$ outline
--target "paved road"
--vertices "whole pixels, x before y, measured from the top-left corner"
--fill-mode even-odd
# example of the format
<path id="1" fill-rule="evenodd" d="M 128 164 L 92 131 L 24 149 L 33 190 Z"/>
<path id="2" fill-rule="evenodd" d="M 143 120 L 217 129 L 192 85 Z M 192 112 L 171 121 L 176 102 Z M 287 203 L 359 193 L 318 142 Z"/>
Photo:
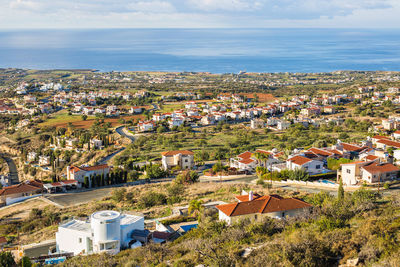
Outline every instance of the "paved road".
<path id="1" fill-rule="evenodd" d="M 12 185 L 20 183 L 19 182 L 19 180 L 18 173 L 16 165 L 14 161 L 11 157 L 9 157 L 3 154 L 0 154 L 0 157 L 4 158 L 4 159 L 8 165 L 10 173 L 11 183 Z"/>
<path id="2" fill-rule="evenodd" d="M 82 192 L 83 191 L 78 191 L 69 193 L 61 194 L 55 194 L 47 196 L 45 197 L 49 200 L 56 203 L 57 204 L 65 207 L 67 206 L 76 205 L 89 202 L 93 200 L 100 199 L 101 199 L 109 194 L 113 189 L 113 187 L 108 187 L 106 188 L 100 188 Z"/>
<path id="3" fill-rule="evenodd" d="M 124 150 L 125 150 L 125 147 L 123 147 L 119 149 L 111 154 L 110 154 L 98 161 L 98 162 L 99 165 L 103 164 L 107 164 L 109 160 L 113 158 L 114 156 L 118 154 Z"/>

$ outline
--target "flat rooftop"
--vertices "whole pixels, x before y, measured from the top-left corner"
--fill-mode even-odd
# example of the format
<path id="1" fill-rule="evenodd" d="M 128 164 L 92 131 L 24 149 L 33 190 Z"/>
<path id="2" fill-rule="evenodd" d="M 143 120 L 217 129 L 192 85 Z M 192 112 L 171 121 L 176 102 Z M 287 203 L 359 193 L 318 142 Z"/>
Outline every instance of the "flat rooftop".
<path id="1" fill-rule="evenodd" d="M 73 219 L 59 226 L 64 228 L 78 231 L 85 232 L 91 232 L 91 230 L 90 223 L 84 221 Z"/>
<path id="2" fill-rule="evenodd" d="M 138 221 L 144 217 L 142 216 L 133 215 L 127 214 L 122 214 L 120 218 L 120 223 L 121 227 L 132 224 Z"/>

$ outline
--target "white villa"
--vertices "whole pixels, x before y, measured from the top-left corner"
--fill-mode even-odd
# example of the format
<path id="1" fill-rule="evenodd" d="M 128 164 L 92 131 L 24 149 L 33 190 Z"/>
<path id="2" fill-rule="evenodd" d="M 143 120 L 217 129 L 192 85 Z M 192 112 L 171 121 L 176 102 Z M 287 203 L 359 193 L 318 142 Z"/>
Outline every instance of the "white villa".
<path id="1" fill-rule="evenodd" d="M 122 249 L 131 247 L 137 245 L 137 241 L 132 238 L 132 233 L 136 230 L 144 230 L 144 217 L 134 215 L 122 214 L 116 211 L 105 210 L 96 212 L 91 215 L 89 220 L 83 220 L 73 219 L 59 225 L 58 231 L 56 234 L 56 248 L 58 253 L 72 253 L 75 255 L 85 255 L 104 252 L 115 255 Z"/>

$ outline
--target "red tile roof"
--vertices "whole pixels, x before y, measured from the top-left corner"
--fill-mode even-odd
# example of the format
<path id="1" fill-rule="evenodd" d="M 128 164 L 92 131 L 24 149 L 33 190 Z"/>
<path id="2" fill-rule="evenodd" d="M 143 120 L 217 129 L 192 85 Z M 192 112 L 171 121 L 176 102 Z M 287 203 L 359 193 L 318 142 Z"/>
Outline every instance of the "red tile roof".
<path id="1" fill-rule="evenodd" d="M 268 213 L 280 211 L 284 211 L 311 207 L 311 205 L 301 200 L 294 198 L 282 198 L 278 196 L 270 195 L 272 196 L 264 196 L 251 201 L 245 201 L 236 203 L 219 205 L 215 207 L 228 216 L 237 216 L 249 214 L 260 213 Z"/>
<path id="2" fill-rule="evenodd" d="M 251 152 L 247 151 L 243 153 L 242 153 L 237 156 L 238 158 L 247 159 L 251 158 L 252 154 Z"/>
<path id="3" fill-rule="evenodd" d="M 372 161 L 377 159 L 380 157 L 373 155 L 369 155 L 365 157 L 365 160 Z"/>
<path id="4" fill-rule="evenodd" d="M 244 201 L 249 201 L 249 196 L 248 194 L 246 195 L 242 195 L 234 197 L 238 200 L 243 202 Z M 262 196 L 256 193 L 254 193 L 253 196 L 253 200 L 254 200 L 261 197 Z"/>
<path id="5" fill-rule="evenodd" d="M 359 146 L 346 143 L 342 143 L 343 149 L 349 151 L 358 152 L 362 150 L 363 148 Z"/>
<path id="6" fill-rule="evenodd" d="M 385 139 L 381 139 L 378 141 L 376 142 L 379 143 L 389 146 L 393 147 L 400 148 L 400 142 L 393 141 Z"/>
<path id="7" fill-rule="evenodd" d="M 293 162 L 293 163 L 298 165 L 302 165 L 313 160 L 310 159 L 302 156 L 297 155 L 299 156 L 295 156 L 287 160 L 292 162 Z"/>
<path id="8" fill-rule="evenodd" d="M 170 151 L 162 152 L 161 154 L 164 156 L 173 156 L 178 154 L 187 155 L 193 155 L 195 154 L 191 151 L 187 150 L 178 150 L 174 151 Z"/>
<path id="9" fill-rule="evenodd" d="M 389 137 L 377 135 L 371 138 L 375 139 L 379 139 L 377 140 L 384 139 L 391 139 Z"/>
<path id="10" fill-rule="evenodd" d="M 4 188 L 0 190 L 0 196 L 4 196 L 9 195 L 23 193 L 28 193 L 38 191 L 42 190 L 41 189 L 41 188 L 23 183 L 21 183 L 21 184 L 9 186 Z"/>
<path id="11" fill-rule="evenodd" d="M 364 170 L 370 173 L 382 173 L 391 172 L 395 172 L 400 170 L 399 168 L 390 163 L 380 163 L 374 162 L 370 164 L 362 167 Z"/>
<path id="12" fill-rule="evenodd" d="M 326 150 L 315 148 L 311 148 L 307 151 L 310 151 L 318 155 L 325 156 L 331 156 L 335 153 Z"/>
<path id="13" fill-rule="evenodd" d="M 250 158 L 245 158 L 239 161 L 239 162 L 243 164 L 249 164 L 255 161 L 256 160 L 254 160 Z"/>
<path id="14" fill-rule="evenodd" d="M 81 170 L 86 171 L 91 171 L 105 169 L 109 168 L 111 167 L 106 164 L 100 164 L 102 165 L 98 165 L 85 167 L 72 166 L 70 167 L 70 171 L 77 172 Z"/>

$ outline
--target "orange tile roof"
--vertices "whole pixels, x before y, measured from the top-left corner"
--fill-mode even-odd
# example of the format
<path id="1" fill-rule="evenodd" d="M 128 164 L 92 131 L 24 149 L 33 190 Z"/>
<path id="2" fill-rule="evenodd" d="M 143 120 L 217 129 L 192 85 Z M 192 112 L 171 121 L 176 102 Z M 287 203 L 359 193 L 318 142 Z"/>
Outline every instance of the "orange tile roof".
<path id="1" fill-rule="evenodd" d="M 321 149 L 315 148 L 311 148 L 307 151 L 310 151 L 318 155 L 325 156 L 332 156 L 333 154 L 333 152 L 331 152 Z"/>
<path id="2" fill-rule="evenodd" d="M 91 171 L 103 169 L 109 168 L 111 167 L 106 164 L 100 164 L 102 165 L 98 165 L 85 167 L 72 166 L 70 167 L 70 171 L 77 172 L 81 170 L 86 171 Z"/>
<path id="3" fill-rule="evenodd" d="M 245 158 L 241 160 L 238 162 L 245 164 L 249 164 L 255 161 L 256 160 L 254 160 L 250 158 Z"/>
<path id="4" fill-rule="evenodd" d="M 243 202 L 244 201 L 249 201 L 249 196 L 248 194 L 246 195 L 242 195 L 234 197 L 238 200 Z M 256 193 L 254 193 L 253 196 L 253 200 L 254 200 L 261 197 L 262 196 Z"/>
<path id="5" fill-rule="evenodd" d="M 358 152 L 362 150 L 363 148 L 359 146 L 354 145 L 346 143 L 342 143 L 343 149 L 348 150 L 346 151 L 351 151 Z"/>
<path id="6" fill-rule="evenodd" d="M 336 155 L 342 155 L 344 154 L 340 151 L 336 149 L 332 149 L 327 151 L 334 153 Z"/>
<path id="7" fill-rule="evenodd" d="M 252 154 L 251 152 L 247 151 L 245 152 L 244 152 L 238 155 L 237 157 L 239 158 L 246 159 L 251 158 Z"/>
<path id="8" fill-rule="evenodd" d="M 390 163 L 380 163 L 374 162 L 370 164 L 362 167 L 364 170 L 370 173 L 382 173 L 391 172 L 395 172 L 400 170 L 399 168 Z"/>
<path id="9" fill-rule="evenodd" d="M 377 135 L 371 138 L 375 139 L 391 139 L 389 137 Z"/>
<path id="10" fill-rule="evenodd" d="M 284 211 L 311 207 L 311 205 L 301 200 L 294 198 L 283 198 L 273 195 L 268 196 L 264 196 L 251 201 L 245 201 L 236 203 L 226 204 L 216 206 L 216 208 L 228 216 L 238 216 L 257 213 L 268 213 L 280 211 Z"/>
<path id="11" fill-rule="evenodd" d="M 354 161 L 356 162 L 343 163 L 339 165 L 347 165 L 356 164 L 365 163 L 365 161 Z"/>
<path id="12" fill-rule="evenodd" d="M 369 155 L 364 158 L 367 160 L 372 161 L 377 159 L 380 157 L 373 155 Z"/>
<path id="13" fill-rule="evenodd" d="M 380 143 L 385 145 L 394 147 L 399 148 L 400 148 L 400 142 L 397 142 L 385 139 L 380 139 L 382 140 L 377 141 L 377 143 Z"/>
<path id="14" fill-rule="evenodd" d="M 302 165 L 313 160 L 310 159 L 302 156 L 296 155 L 298 156 L 295 156 L 287 160 L 292 162 L 293 162 L 293 163 L 298 165 Z"/>
<path id="15" fill-rule="evenodd" d="M 187 150 L 177 150 L 175 151 L 167 151 L 160 153 L 164 156 L 173 156 L 178 154 L 187 155 L 193 155 L 195 154 L 191 151 Z"/>
<path id="16" fill-rule="evenodd" d="M 41 188 L 23 183 L 21 183 L 21 184 L 9 186 L 4 188 L 0 190 L 0 196 L 4 196 L 9 195 L 23 193 L 27 193 L 41 190 Z"/>

